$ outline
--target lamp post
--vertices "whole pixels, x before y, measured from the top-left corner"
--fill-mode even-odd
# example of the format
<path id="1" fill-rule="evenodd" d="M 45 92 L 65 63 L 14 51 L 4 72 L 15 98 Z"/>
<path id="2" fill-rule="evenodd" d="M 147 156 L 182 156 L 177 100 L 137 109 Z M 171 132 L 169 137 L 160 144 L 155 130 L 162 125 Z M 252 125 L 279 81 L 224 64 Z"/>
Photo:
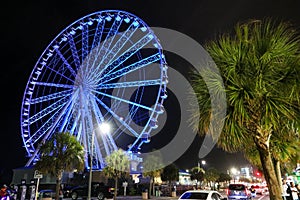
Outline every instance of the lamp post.
<path id="1" fill-rule="evenodd" d="M 91 195 L 92 183 L 91 185 L 92 181 L 92 175 L 93 161 L 93 157 L 94 143 L 95 131 L 93 131 L 92 134 L 91 145 L 90 160 L 89 178 L 88 189 L 88 200 L 91 200 Z"/>
<path id="2" fill-rule="evenodd" d="M 90 160 L 89 178 L 88 189 L 88 198 L 86 199 L 91 200 L 91 196 L 92 182 L 92 175 L 93 159 L 94 144 L 95 132 L 94 130 L 92 133 L 91 145 Z M 102 122 L 99 126 L 99 128 L 100 132 L 105 134 L 109 133 L 110 129 L 110 125 L 108 123 Z"/>

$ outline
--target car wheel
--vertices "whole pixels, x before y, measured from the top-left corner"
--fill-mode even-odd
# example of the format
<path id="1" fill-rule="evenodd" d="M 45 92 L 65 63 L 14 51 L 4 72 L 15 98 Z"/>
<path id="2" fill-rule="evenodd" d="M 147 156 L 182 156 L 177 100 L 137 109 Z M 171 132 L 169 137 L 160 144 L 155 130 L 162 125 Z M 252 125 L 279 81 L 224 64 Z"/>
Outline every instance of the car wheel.
<path id="1" fill-rule="evenodd" d="M 97 196 L 98 200 L 104 200 L 104 194 L 101 192 L 99 192 Z"/>
<path id="2" fill-rule="evenodd" d="M 71 196 L 72 200 L 76 200 L 78 197 L 78 196 L 77 192 L 72 192 Z"/>

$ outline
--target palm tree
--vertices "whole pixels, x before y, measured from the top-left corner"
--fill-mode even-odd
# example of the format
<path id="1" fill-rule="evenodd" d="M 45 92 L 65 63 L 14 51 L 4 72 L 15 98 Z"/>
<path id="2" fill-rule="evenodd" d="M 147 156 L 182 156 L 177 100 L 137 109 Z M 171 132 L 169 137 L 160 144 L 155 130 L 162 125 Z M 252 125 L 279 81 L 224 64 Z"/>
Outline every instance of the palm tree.
<path id="1" fill-rule="evenodd" d="M 213 41 L 207 44 L 206 48 L 220 70 L 221 75 L 224 82 L 224 88 L 220 87 L 220 79 L 215 78 L 208 72 L 203 72 L 213 77 L 210 81 L 215 87 L 215 89 L 226 92 L 227 100 L 227 112 L 224 121 L 224 127 L 217 143 L 225 150 L 231 152 L 244 151 L 249 146 L 253 146 L 257 149 L 266 180 L 269 188 L 270 195 L 270 199 L 281 199 L 281 188 L 275 172 L 271 150 L 271 143 L 282 127 L 281 120 L 284 119 L 292 124 L 299 120 L 300 70 L 299 54 L 300 46 L 299 33 L 287 22 L 277 22 L 270 19 L 263 20 L 252 20 L 248 22 L 236 25 L 235 30 L 233 35 L 225 34 L 220 36 L 217 41 Z M 205 134 L 212 114 L 218 112 L 211 109 L 209 94 L 205 84 L 201 77 L 196 77 L 193 85 L 199 101 L 200 113 L 200 117 L 195 115 L 194 118 L 199 119 L 200 134 Z"/>
<path id="2" fill-rule="evenodd" d="M 58 200 L 62 176 L 64 171 L 72 171 L 76 170 L 80 171 L 84 169 L 84 149 L 82 145 L 75 139 L 77 138 L 66 132 L 57 133 L 52 136 L 50 140 L 46 141 L 41 147 L 40 152 L 41 152 L 41 156 L 40 160 L 36 162 L 35 168 L 39 171 L 46 174 L 50 174 L 56 177 L 56 200 Z"/>
<path id="3" fill-rule="evenodd" d="M 160 155 L 154 155 L 152 154 L 144 158 L 143 165 L 143 176 L 149 176 L 150 178 L 149 192 L 149 196 L 152 194 L 150 193 L 154 193 L 154 182 L 155 178 L 160 177 L 163 170 L 163 162 Z"/>
<path id="4" fill-rule="evenodd" d="M 172 191 L 172 186 L 174 182 L 179 180 L 179 168 L 173 163 L 169 164 L 169 165 L 164 167 L 162 173 L 161 172 L 161 177 L 162 181 L 167 181 L 169 183 L 170 191 Z"/>
<path id="5" fill-rule="evenodd" d="M 114 178 L 115 182 L 114 199 L 115 200 L 116 200 L 118 187 L 118 178 L 125 176 L 129 174 L 130 165 L 130 161 L 128 156 L 125 151 L 124 151 L 121 149 L 114 151 L 109 155 L 106 158 L 106 166 L 103 170 L 104 173 L 109 177 Z"/>
<path id="6" fill-rule="evenodd" d="M 220 176 L 218 170 L 214 168 L 208 168 L 210 169 L 206 170 L 206 172 L 204 176 L 206 181 L 208 182 L 210 187 L 212 188 L 211 182 L 212 184 L 213 182 L 213 188 L 215 191 L 215 183 L 219 178 Z"/>
<path id="7" fill-rule="evenodd" d="M 194 167 L 193 167 L 190 172 L 191 174 L 191 180 L 197 180 L 196 186 L 196 190 L 198 188 L 198 184 L 197 184 L 199 181 L 199 185 L 201 189 L 202 182 L 204 179 L 205 172 L 204 169 L 198 166 Z"/>

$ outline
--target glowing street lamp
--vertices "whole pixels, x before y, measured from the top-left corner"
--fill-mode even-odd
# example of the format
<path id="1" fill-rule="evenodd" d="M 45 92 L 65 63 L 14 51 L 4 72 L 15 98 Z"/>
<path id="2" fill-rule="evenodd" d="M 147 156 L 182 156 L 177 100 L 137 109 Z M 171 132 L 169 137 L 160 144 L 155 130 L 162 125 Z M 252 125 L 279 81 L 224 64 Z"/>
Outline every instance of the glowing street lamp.
<path id="1" fill-rule="evenodd" d="M 201 164 L 200 163 L 198 160 L 198 166 L 200 169 L 202 164 L 203 167 L 206 163 L 206 161 L 205 160 L 201 160 Z"/>
<path id="2" fill-rule="evenodd" d="M 237 174 L 237 169 L 235 168 L 231 168 L 231 172 L 233 175 L 233 179 L 235 184 L 235 177 Z"/>

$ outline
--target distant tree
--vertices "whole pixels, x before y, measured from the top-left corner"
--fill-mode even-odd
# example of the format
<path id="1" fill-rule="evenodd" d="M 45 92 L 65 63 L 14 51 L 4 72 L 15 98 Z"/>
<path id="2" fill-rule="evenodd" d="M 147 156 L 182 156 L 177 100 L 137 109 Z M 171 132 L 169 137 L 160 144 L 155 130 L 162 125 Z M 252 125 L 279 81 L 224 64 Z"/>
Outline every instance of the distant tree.
<path id="1" fill-rule="evenodd" d="M 161 175 L 161 179 L 164 181 L 168 181 L 170 185 L 173 181 L 178 181 L 179 179 L 179 169 L 176 165 L 172 163 L 172 164 L 169 165 L 163 168 L 163 171 Z"/>
<path id="2" fill-rule="evenodd" d="M 213 187 L 215 190 L 215 183 L 219 178 L 220 176 L 218 170 L 214 168 L 209 168 L 209 169 L 205 171 L 205 180 L 210 184 L 210 188 L 212 186 L 211 183 L 213 183 Z"/>
<path id="3" fill-rule="evenodd" d="M 148 176 L 150 177 L 149 194 L 150 195 L 153 193 L 154 196 L 154 179 L 161 176 L 161 174 L 163 170 L 163 163 L 161 155 L 158 152 L 157 155 L 151 154 L 151 155 L 144 158 L 143 165 L 143 176 Z"/>
<path id="4" fill-rule="evenodd" d="M 227 183 L 228 182 L 233 178 L 228 174 L 226 173 L 221 173 L 220 172 L 219 177 L 217 180 L 218 183 L 223 182 Z"/>
<path id="5" fill-rule="evenodd" d="M 205 173 L 204 169 L 200 167 L 196 166 L 197 167 L 193 167 L 190 171 L 191 175 L 191 180 L 197 180 L 196 188 L 198 188 L 198 183 L 199 181 L 199 185 L 201 188 L 201 184 L 204 179 Z"/>
<path id="6" fill-rule="evenodd" d="M 165 167 L 164 168 L 162 173 L 161 176 L 162 181 L 164 181 L 168 182 L 170 189 L 171 191 L 172 189 L 172 184 L 174 181 L 178 181 L 179 179 L 179 168 L 173 163 Z"/>
<path id="7" fill-rule="evenodd" d="M 130 165 L 130 161 L 128 156 L 124 150 L 120 149 L 115 151 L 114 151 L 109 155 L 106 158 L 106 166 L 103 170 L 104 173 L 109 177 L 114 179 L 115 181 L 114 200 L 116 200 L 118 188 L 118 179 L 121 177 L 129 175 Z"/>
<path id="8" fill-rule="evenodd" d="M 69 133 L 64 132 L 62 133 L 57 133 L 52 136 L 50 140 L 46 141 L 41 147 L 40 151 L 41 153 L 41 157 L 39 161 L 38 160 L 35 166 L 35 169 L 41 172 L 46 174 L 50 174 L 56 177 L 56 200 L 60 199 L 59 198 L 59 194 L 62 176 L 64 171 L 72 171 L 76 169 L 80 171 L 84 169 L 84 149 L 82 145 L 78 142 L 75 136 L 73 136 Z"/>

